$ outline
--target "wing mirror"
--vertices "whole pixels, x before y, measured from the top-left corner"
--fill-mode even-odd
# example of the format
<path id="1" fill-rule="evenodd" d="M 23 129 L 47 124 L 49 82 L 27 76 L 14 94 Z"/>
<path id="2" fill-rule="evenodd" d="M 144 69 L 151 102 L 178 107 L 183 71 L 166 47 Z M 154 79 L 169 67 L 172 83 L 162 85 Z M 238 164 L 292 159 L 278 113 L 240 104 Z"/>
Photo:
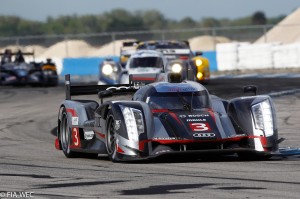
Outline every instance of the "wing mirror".
<path id="1" fill-rule="evenodd" d="M 98 92 L 98 96 L 100 100 L 101 98 L 101 105 L 103 102 L 103 98 L 108 97 L 109 97 L 113 96 L 113 92 L 109 90 L 106 90 Z"/>
<path id="2" fill-rule="evenodd" d="M 254 95 L 257 95 L 257 87 L 253 85 L 249 85 L 244 87 L 244 91 L 245 95 L 247 93 L 254 93 Z"/>

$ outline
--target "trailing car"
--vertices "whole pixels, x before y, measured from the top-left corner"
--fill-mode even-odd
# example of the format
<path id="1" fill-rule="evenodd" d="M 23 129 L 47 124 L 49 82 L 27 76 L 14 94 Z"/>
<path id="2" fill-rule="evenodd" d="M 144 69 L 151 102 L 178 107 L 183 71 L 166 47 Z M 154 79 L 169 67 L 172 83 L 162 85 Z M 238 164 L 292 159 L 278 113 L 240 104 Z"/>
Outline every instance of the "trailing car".
<path id="1" fill-rule="evenodd" d="M 194 71 L 195 80 L 199 82 L 204 83 L 208 82 L 210 78 L 210 72 L 209 63 L 208 59 L 202 56 L 202 52 L 196 51 L 195 53 L 191 51 L 188 41 L 184 41 L 164 40 L 160 41 L 155 39 L 154 41 L 150 41 L 138 42 L 138 44 L 134 44 L 136 49 L 137 50 L 141 50 L 145 49 L 154 50 L 161 52 L 165 56 L 169 62 L 169 68 L 174 72 L 181 73 L 184 80 L 186 77 L 186 71 L 190 68 Z"/>
<path id="2" fill-rule="evenodd" d="M 134 74 L 145 74 L 145 76 L 148 74 L 155 74 L 159 75 L 166 72 L 167 61 L 163 55 L 159 52 L 151 50 L 139 50 L 132 54 L 129 59 L 126 63 L 125 67 L 122 67 L 117 63 L 112 60 L 108 59 L 104 61 L 100 69 L 99 82 L 98 84 L 103 84 L 103 82 L 110 84 L 122 84 L 129 83 L 129 75 Z"/>
<path id="3" fill-rule="evenodd" d="M 66 75 L 66 100 L 59 106 L 57 136 L 55 143 L 56 149 L 62 150 L 66 157 L 75 157 L 83 153 L 94 154 L 107 154 L 112 161 L 121 161 L 142 160 L 154 158 L 161 156 L 191 156 L 196 158 L 200 155 L 229 154 L 237 154 L 241 157 L 251 157 L 267 159 L 278 152 L 278 143 L 282 140 L 279 139 L 274 106 L 271 98 L 266 95 L 260 95 L 240 97 L 229 100 L 225 100 L 210 94 L 204 86 L 194 81 L 178 81 L 177 74 L 171 74 L 170 82 L 156 82 L 147 84 L 138 88 L 136 85 L 143 85 L 143 79 L 138 78 L 134 75 L 130 75 L 130 84 L 115 85 L 73 86 L 70 81 L 70 76 Z M 101 101 L 72 99 L 75 95 L 97 94 Z M 252 86 L 246 88 L 246 91 L 252 91 L 256 88 Z"/>
<path id="4" fill-rule="evenodd" d="M 47 59 L 46 62 L 41 62 L 39 63 L 34 61 L 30 62 L 26 62 L 24 58 L 27 55 L 34 56 L 34 52 L 24 52 L 18 51 L 13 53 L 8 49 L 6 49 L 5 52 L 0 54 L 2 56 L 0 68 L 0 85 L 29 85 L 36 86 L 34 85 L 41 86 L 57 86 L 58 82 L 58 78 L 56 66 L 51 59 Z M 15 58 L 13 62 L 12 59 L 13 55 Z"/>

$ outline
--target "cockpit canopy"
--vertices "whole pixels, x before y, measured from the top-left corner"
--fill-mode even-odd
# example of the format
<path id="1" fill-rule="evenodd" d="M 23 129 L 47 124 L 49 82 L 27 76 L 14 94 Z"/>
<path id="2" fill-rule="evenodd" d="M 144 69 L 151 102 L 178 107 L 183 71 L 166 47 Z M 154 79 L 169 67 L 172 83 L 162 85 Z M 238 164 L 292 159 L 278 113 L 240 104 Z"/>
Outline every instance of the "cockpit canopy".
<path id="1" fill-rule="evenodd" d="M 171 83 L 165 82 L 159 82 L 151 85 L 147 85 L 138 90 L 133 97 L 133 100 L 142 101 L 147 102 L 151 109 L 159 109 L 180 110 L 193 110 L 197 109 L 210 108 L 211 106 L 209 95 L 207 90 L 201 85 L 194 82 Z"/>
<path id="2" fill-rule="evenodd" d="M 155 68 L 159 68 L 163 69 L 164 67 L 163 63 L 163 59 L 160 57 L 136 57 L 131 59 L 129 64 L 129 68 L 136 68 L 140 67 L 144 68 L 146 67 Z"/>

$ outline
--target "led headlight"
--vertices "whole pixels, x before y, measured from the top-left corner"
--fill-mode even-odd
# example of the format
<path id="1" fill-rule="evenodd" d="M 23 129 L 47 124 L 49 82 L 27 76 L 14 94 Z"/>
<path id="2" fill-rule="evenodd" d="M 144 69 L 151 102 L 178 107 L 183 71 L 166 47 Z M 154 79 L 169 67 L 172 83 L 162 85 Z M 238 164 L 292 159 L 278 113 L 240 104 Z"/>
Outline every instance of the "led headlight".
<path id="1" fill-rule="evenodd" d="M 133 140 L 138 141 L 138 136 L 142 133 L 144 133 L 144 125 L 142 113 L 140 110 L 135 109 L 127 107 L 121 106 L 122 114 L 123 114 L 126 127 L 128 135 L 130 140 Z"/>
<path id="2" fill-rule="evenodd" d="M 266 100 L 262 102 L 254 105 L 251 108 L 253 116 L 254 122 L 254 126 L 256 130 L 261 131 L 263 132 L 266 137 L 272 136 L 274 132 L 273 121 L 273 117 L 271 105 L 269 100 Z"/>
<path id="3" fill-rule="evenodd" d="M 196 59 L 195 63 L 197 67 L 198 66 L 201 66 L 203 62 L 201 59 Z"/>
<path id="4" fill-rule="evenodd" d="M 176 63 L 172 65 L 171 68 L 172 72 L 176 73 L 180 73 L 182 70 L 182 65 L 178 63 Z"/>
<path id="5" fill-rule="evenodd" d="M 104 64 L 102 67 L 102 73 L 105 75 L 111 75 L 113 72 L 113 66 L 110 64 Z"/>
<path id="6" fill-rule="evenodd" d="M 196 75 L 197 79 L 201 79 L 203 77 L 203 73 L 201 72 L 197 72 L 197 77 Z"/>

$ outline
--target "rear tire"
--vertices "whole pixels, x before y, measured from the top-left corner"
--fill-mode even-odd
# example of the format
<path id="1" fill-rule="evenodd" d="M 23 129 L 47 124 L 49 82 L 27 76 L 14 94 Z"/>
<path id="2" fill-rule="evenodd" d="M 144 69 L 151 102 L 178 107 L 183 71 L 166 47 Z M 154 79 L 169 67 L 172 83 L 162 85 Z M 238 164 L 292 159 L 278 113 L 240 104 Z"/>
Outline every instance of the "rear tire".
<path id="1" fill-rule="evenodd" d="M 116 162 L 117 144 L 117 139 L 115 130 L 114 125 L 115 122 L 114 117 L 112 113 L 112 111 L 109 111 L 107 119 L 106 134 L 106 148 L 109 159 L 113 162 Z"/>

